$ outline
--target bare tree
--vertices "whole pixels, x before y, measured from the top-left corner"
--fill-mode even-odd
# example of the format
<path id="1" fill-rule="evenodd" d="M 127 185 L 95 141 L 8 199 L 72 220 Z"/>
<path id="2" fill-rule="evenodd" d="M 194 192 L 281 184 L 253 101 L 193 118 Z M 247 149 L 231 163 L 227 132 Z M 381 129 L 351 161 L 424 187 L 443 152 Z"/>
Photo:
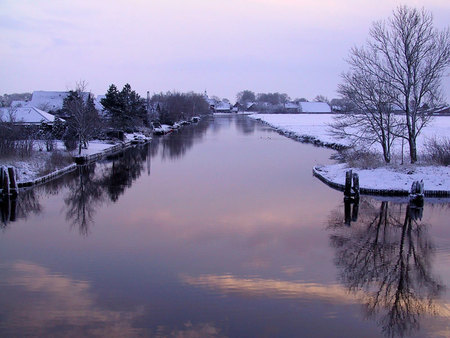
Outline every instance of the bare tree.
<path id="1" fill-rule="evenodd" d="M 354 108 L 351 112 L 336 116 L 333 123 L 331 132 L 339 138 L 345 138 L 350 140 L 353 145 L 371 145 L 375 143 L 380 145 L 382 149 L 384 161 L 389 164 L 391 160 L 391 148 L 396 136 L 401 134 L 402 126 L 398 118 L 395 117 L 390 98 L 390 86 L 381 81 L 377 78 L 369 74 L 363 69 L 355 69 L 343 75 L 344 83 L 339 86 L 338 92 L 345 98 L 354 104 Z"/>
<path id="2" fill-rule="evenodd" d="M 83 146 L 86 147 L 88 142 L 92 137 L 98 125 L 99 117 L 92 98 L 91 94 L 84 91 L 86 87 L 86 83 L 82 82 L 77 84 L 77 87 L 75 91 L 70 91 L 69 96 L 64 101 L 64 108 L 67 112 L 69 116 L 68 123 L 68 132 L 76 136 L 78 140 L 78 154 L 81 154 L 81 150 Z"/>
<path id="3" fill-rule="evenodd" d="M 406 132 L 396 135 L 408 140 L 411 163 L 415 163 L 417 159 L 417 151 L 416 140 L 422 129 L 430 120 L 432 110 L 442 104 L 442 97 L 440 89 L 441 79 L 444 75 L 445 70 L 450 64 L 450 32 L 448 28 L 440 32 L 434 28 L 432 15 L 427 11 L 402 6 L 393 11 L 393 17 L 386 21 L 375 22 L 371 30 L 367 46 L 352 49 L 349 63 L 353 73 L 368 76 L 373 83 L 383 89 L 391 105 L 403 112 Z M 348 83 L 348 78 L 344 78 L 344 82 Z"/>

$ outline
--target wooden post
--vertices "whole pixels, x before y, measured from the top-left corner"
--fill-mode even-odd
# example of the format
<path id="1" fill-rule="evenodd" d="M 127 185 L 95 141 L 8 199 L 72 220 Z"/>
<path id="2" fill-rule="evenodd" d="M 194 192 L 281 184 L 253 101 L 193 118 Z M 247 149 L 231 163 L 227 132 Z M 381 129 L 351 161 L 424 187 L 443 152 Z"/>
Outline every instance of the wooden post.
<path id="1" fill-rule="evenodd" d="M 344 195 L 347 197 L 350 197 L 351 195 L 352 177 L 352 170 L 350 170 L 346 172 L 345 183 Z"/>
<path id="2" fill-rule="evenodd" d="M 422 207 L 424 203 L 424 185 L 423 180 L 419 181 L 414 181 L 412 184 L 409 197 L 410 199 L 410 204 L 414 205 L 417 207 Z"/>
<path id="3" fill-rule="evenodd" d="M 354 173 L 353 176 L 353 190 L 355 195 L 355 199 L 359 199 L 360 192 L 359 181 L 359 175 L 356 173 Z"/>
<path id="4" fill-rule="evenodd" d="M 18 191 L 18 187 L 15 175 L 15 171 L 13 167 L 8 167 L 8 171 L 10 184 L 10 193 L 14 195 L 17 195 Z"/>

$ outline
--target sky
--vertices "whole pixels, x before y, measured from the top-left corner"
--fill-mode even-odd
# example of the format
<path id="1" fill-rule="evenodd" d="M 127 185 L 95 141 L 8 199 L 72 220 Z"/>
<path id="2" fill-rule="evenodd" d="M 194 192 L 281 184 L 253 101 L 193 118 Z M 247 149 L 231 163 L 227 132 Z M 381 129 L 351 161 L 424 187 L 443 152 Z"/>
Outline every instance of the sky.
<path id="1" fill-rule="evenodd" d="M 248 0 L 88 0 L 67 1 L 55 0 L 0 0 L 0 95 L 38 90 L 52 90 L 63 91 L 75 88 L 77 82 L 87 81 L 89 90 L 98 95 L 104 94 L 112 83 L 120 88 L 127 83 L 143 97 L 147 92 L 184 91 L 204 92 L 234 101 L 238 92 L 247 89 L 256 92 L 286 92 L 292 99 L 304 97 L 310 100 L 321 93 L 330 99 L 338 96 L 336 89 L 341 80 L 341 74 L 348 69 L 346 62 L 351 47 L 364 45 L 372 22 L 390 17 L 394 8 L 402 4 L 419 8 L 424 7 L 433 13 L 435 28 L 447 28 L 450 21 L 450 1 L 446 0 Z M 450 70 L 443 82 L 444 95 L 450 100 Z"/>

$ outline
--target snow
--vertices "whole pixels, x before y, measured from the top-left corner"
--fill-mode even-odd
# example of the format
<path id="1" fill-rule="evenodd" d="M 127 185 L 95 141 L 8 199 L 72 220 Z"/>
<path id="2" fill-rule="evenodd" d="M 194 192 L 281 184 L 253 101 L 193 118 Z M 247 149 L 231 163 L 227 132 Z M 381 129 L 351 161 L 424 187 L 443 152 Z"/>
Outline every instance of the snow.
<path id="1" fill-rule="evenodd" d="M 299 137 L 311 137 L 319 141 L 325 145 L 339 144 L 345 146 L 350 145 L 347 141 L 337 139 L 330 134 L 330 129 L 329 125 L 333 122 L 333 118 L 336 114 L 254 114 L 249 117 L 260 120 L 281 131 Z M 444 116 L 435 116 L 432 120 L 422 131 L 417 140 L 418 149 L 423 149 L 426 140 L 434 137 L 441 138 L 450 137 L 450 117 Z M 401 147 L 401 141 L 397 140 L 394 146 L 394 151 L 399 151 Z M 406 143 L 404 148 L 407 148 Z"/>
<path id="2" fill-rule="evenodd" d="M 333 120 L 333 114 L 254 114 L 249 117 L 262 121 L 279 130 L 286 133 L 290 133 L 297 137 L 306 137 L 315 139 L 326 145 L 336 144 L 346 146 L 349 142 L 338 140 L 329 134 L 328 130 L 328 126 Z"/>
<path id="3" fill-rule="evenodd" d="M 438 166 L 404 166 L 402 167 L 395 166 L 391 167 L 384 167 L 372 169 L 363 169 L 351 168 L 353 172 L 358 174 L 361 188 L 388 190 L 404 190 L 409 191 L 413 182 L 423 180 L 425 190 L 439 190 L 450 191 L 450 167 Z M 321 176 L 334 183 L 345 184 L 345 172 L 350 169 L 344 164 L 333 164 L 335 165 L 320 166 L 316 168 Z"/>
<path id="4" fill-rule="evenodd" d="M 29 106 L 24 107 L 18 107 L 11 109 L 14 115 L 15 121 L 19 123 L 30 124 L 38 124 L 42 122 L 52 123 L 55 119 L 55 116 L 39 109 L 35 107 Z M 7 116 L 7 108 L 2 108 L 3 116 Z"/>
<path id="5" fill-rule="evenodd" d="M 51 156 L 51 152 L 43 151 L 39 151 L 41 141 L 37 141 L 35 146 L 35 150 L 30 158 L 22 159 L 18 158 L 6 159 L 1 159 L 1 165 L 9 167 L 12 166 L 16 168 L 18 184 L 19 183 L 29 182 L 39 178 L 40 174 L 45 167 Z M 99 154 L 118 144 L 112 143 L 108 143 L 96 140 L 94 141 L 90 141 L 87 149 L 82 149 L 81 156 L 87 156 Z M 70 152 L 67 152 L 62 141 L 56 141 L 56 148 L 64 153 L 68 156 L 78 156 L 78 150 Z"/>
<path id="6" fill-rule="evenodd" d="M 299 106 L 301 107 L 301 112 L 306 113 L 331 113 L 331 109 L 330 107 L 327 103 L 321 102 L 299 102 Z"/>
<path id="7" fill-rule="evenodd" d="M 52 91 L 34 91 L 31 98 L 30 105 L 44 109 L 48 111 L 51 110 L 57 110 L 62 108 L 64 99 L 68 96 L 68 92 Z"/>

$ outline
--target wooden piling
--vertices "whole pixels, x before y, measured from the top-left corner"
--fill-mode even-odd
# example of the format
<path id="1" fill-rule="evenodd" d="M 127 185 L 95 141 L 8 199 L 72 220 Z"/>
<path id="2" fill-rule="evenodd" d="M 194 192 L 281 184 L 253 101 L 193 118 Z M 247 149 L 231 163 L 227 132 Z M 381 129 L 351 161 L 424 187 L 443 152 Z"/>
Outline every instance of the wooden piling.
<path id="1" fill-rule="evenodd" d="M 8 171 L 10 187 L 10 194 L 15 195 L 17 195 L 18 191 L 18 187 L 16 178 L 15 171 L 13 167 L 8 167 Z"/>
<path id="2" fill-rule="evenodd" d="M 352 179 L 353 177 L 353 186 L 352 188 L 356 199 L 359 199 L 360 192 L 359 181 L 359 175 L 356 173 L 354 173 Z"/>
<path id="3" fill-rule="evenodd" d="M 345 182 L 344 195 L 350 197 L 351 195 L 352 177 L 352 170 L 350 170 L 346 172 Z"/>

